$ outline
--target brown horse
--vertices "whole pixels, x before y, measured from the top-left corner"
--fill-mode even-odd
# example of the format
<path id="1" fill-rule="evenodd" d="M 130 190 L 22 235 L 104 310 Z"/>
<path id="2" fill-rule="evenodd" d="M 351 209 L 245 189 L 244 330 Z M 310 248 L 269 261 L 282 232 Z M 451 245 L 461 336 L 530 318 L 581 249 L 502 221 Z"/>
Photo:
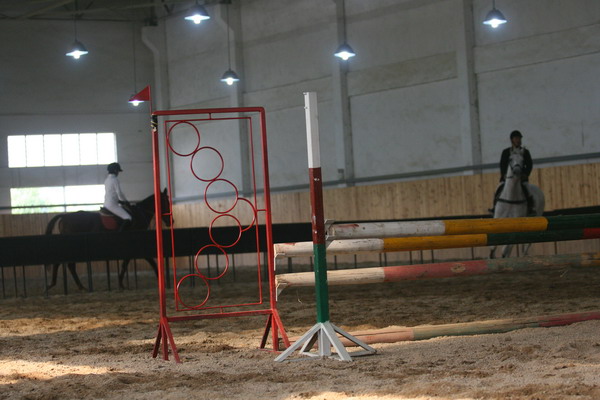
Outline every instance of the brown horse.
<path id="1" fill-rule="evenodd" d="M 46 231 L 47 235 L 52 234 L 55 226 L 58 222 L 58 234 L 66 234 L 113 231 L 117 231 L 117 225 L 112 229 L 106 227 L 103 223 L 103 218 L 100 212 L 79 211 L 76 212 L 60 214 L 52 218 L 49 222 Z M 129 211 L 132 218 L 131 224 L 125 225 L 125 230 L 146 230 L 150 228 L 150 224 L 155 214 L 154 195 L 152 195 L 137 203 L 130 206 Z M 81 282 L 76 272 L 75 263 L 68 263 L 67 266 L 79 290 L 88 291 Z M 130 259 L 124 259 L 119 272 L 119 288 L 123 289 L 123 279 L 126 273 Z M 161 194 L 161 210 L 169 210 L 169 199 L 166 188 Z M 47 291 L 56 285 L 59 264 L 54 264 L 52 271 L 52 279 L 51 284 L 47 287 Z M 154 258 L 145 258 L 153 268 L 157 275 L 157 266 Z M 163 212 L 162 219 L 167 226 L 170 226 L 170 217 Z"/>

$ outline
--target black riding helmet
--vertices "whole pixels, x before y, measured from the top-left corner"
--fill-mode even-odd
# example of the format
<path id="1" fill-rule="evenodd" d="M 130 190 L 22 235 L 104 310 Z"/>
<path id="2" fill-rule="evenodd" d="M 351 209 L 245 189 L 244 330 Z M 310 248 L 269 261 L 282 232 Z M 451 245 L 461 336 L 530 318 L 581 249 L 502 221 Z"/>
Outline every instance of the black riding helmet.
<path id="1" fill-rule="evenodd" d="M 516 130 L 515 130 L 513 131 L 512 131 L 510 135 L 510 139 L 514 138 L 512 137 L 517 137 L 522 138 L 523 136 L 520 131 Z"/>
<path id="2" fill-rule="evenodd" d="M 123 172 L 119 163 L 117 163 L 115 162 L 108 165 L 107 168 L 108 173 L 113 174 L 114 174 L 118 172 Z"/>

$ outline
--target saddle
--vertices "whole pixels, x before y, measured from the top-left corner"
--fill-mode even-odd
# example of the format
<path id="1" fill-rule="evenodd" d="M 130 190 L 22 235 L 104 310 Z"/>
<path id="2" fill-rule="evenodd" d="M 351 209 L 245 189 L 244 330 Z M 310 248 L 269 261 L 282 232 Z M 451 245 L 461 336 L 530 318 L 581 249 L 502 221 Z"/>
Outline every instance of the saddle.
<path id="1" fill-rule="evenodd" d="M 531 195 L 528 190 L 526 186 L 522 184 L 523 190 L 526 198 L 524 201 L 527 205 L 527 216 L 535 216 L 535 206 L 536 208 L 535 199 Z M 524 202 L 522 201 L 517 201 L 513 202 L 505 200 L 500 199 L 500 194 L 501 194 L 505 184 L 505 182 L 501 182 L 498 186 L 496 191 L 494 195 L 493 207 L 487 210 L 493 214 L 494 214 L 495 208 L 498 201 L 500 201 L 517 204 Z"/>
<path id="2" fill-rule="evenodd" d="M 106 230 L 118 230 L 121 225 L 123 220 L 109 210 L 104 207 L 101 207 L 99 212 L 101 221 L 103 226 Z"/>

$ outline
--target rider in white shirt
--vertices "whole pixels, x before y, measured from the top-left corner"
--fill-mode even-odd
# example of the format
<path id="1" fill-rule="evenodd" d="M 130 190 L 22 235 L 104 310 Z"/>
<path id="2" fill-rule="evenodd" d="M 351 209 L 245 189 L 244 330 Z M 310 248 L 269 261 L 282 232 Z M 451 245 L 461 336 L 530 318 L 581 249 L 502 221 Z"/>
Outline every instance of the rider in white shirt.
<path id="1" fill-rule="evenodd" d="M 114 162 L 107 166 L 108 175 L 105 181 L 105 192 L 104 207 L 116 215 L 124 220 L 124 221 L 121 231 L 124 227 L 129 225 L 132 219 L 131 215 L 122 207 L 123 203 L 128 204 L 128 202 L 120 187 L 119 181 L 117 177 L 122 170 L 119 163 Z"/>

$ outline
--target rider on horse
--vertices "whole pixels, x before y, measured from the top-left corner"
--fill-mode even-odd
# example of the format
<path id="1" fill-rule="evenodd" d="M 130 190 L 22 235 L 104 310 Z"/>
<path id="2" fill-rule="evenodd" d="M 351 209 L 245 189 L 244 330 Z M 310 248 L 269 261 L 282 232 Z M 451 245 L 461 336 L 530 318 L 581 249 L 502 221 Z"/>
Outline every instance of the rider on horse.
<path id="1" fill-rule="evenodd" d="M 125 230 L 132 223 L 132 217 L 128 211 L 121 204 L 130 205 L 121 189 L 119 181 L 117 177 L 122 170 L 119 163 L 113 162 L 107 166 L 108 175 L 105 181 L 105 194 L 104 207 L 123 220 L 120 230 Z"/>
<path id="2" fill-rule="evenodd" d="M 503 150 L 500 161 L 500 174 L 501 172 L 500 182 L 494 196 L 494 207 L 502 191 L 505 181 L 511 152 L 520 151 L 523 157 L 523 168 L 521 176 L 521 184 L 527 200 L 527 214 L 530 215 L 535 214 L 533 198 L 529 192 L 528 183 L 528 179 L 533 167 L 533 162 L 529 151 L 521 145 L 523 135 L 517 130 L 513 130 L 510 135 L 510 139 L 512 146 Z M 494 208 L 489 211 L 493 212 Z"/>

